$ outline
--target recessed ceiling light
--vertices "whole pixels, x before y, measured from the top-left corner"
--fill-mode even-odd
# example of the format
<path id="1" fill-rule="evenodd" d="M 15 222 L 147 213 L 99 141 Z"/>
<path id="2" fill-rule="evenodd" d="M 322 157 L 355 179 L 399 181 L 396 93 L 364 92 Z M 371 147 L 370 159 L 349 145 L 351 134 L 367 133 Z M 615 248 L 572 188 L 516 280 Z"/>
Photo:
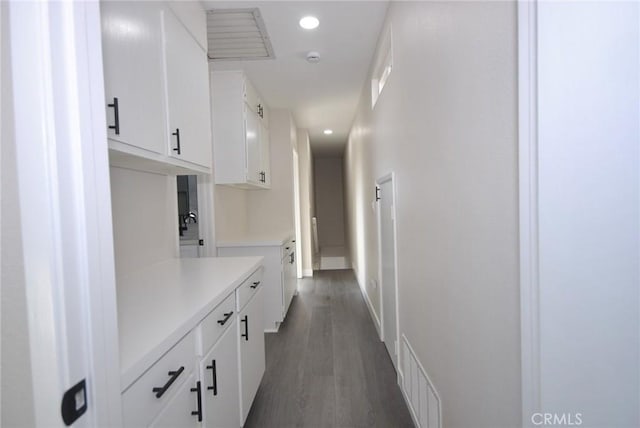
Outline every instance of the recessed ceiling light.
<path id="1" fill-rule="evenodd" d="M 329 135 L 333 134 L 333 131 L 330 129 L 326 129 L 323 131 L 325 135 Z"/>
<path id="2" fill-rule="evenodd" d="M 316 17 L 312 16 L 306 16 L 302 18 L 301 18 L 299 22 L 299 25 L 303 28 L 309 30 L 317 28 L 319 24 L 319 20 Z"/>

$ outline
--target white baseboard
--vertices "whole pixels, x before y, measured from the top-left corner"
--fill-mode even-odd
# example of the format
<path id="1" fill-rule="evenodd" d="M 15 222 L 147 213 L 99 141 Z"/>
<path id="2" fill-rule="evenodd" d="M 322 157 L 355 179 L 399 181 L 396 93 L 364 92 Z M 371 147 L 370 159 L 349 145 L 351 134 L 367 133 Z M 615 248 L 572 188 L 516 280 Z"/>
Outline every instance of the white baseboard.
<path id="1" fill-rule="evenodd" d="M 356 272 L 356 279 L 358 283 L 361 293 L 366 303 L 367 307 L 374 322 L 374 325 L 378 334 L 378 336 L 381 340 L 381 324 L 379 319 L 374 309 L 366 290 L 361 283 Z"/>
<path id="2" fill-rule="evenodd" d="M 313 277 L 313 269 L 303 269 L 303 277 Z"/>

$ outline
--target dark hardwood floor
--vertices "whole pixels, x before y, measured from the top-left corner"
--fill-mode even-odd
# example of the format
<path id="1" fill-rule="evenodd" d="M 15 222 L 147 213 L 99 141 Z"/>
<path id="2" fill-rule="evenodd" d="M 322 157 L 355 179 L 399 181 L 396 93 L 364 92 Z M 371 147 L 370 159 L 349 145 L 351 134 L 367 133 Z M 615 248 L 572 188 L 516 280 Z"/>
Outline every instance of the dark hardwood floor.
<path id="1" fill-rule="evenodd" d="M 266 334 L 266 372 L 244 427 L 412 427 L 413 423 L 396 381 L 396 374 L 384 344 L 380 341 L 352 271 L 348 270 L 331 271 L 316 271 L 313 278 L 305 278 L 299 282 L 299 295 L 294 297 L 286 319 L 277 334 Z"/>

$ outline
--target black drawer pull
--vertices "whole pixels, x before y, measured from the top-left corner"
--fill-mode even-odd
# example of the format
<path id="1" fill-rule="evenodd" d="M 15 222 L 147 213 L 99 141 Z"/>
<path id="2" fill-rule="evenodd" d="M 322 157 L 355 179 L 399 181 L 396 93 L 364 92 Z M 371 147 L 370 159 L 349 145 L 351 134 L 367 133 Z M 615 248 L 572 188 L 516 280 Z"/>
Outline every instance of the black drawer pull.
<path id="1" fill-rule="evenodd" d="M 232 315 L 233 313 L 233 311 L 229 312 L 224 314 L 224 319 L 216 321 L 219 323 L 217 324 L 220 324 L 222 326 L 227 322 Z"/>
<path id="2" fill-rule="evenodd" d="M 240 335 L 242 336 L 240 337 L 244 337 L 247 342 L 248 340 L 248 315 L 244 315 L 246 316 L 240 321 L 244 323 L 245 327 L 245 333 Z"/>
<path id="3" fill-rule="evenodd" d="M 108 127 L 109 129 L 113 129 L 115 131 L 115 135 L 119 135 L 119 106 L 118 99 L 119 98 L 115 97 L 113 99 L 113 103 L 107 104 L 109 108 L 110 107 L 114 109 L 114 125 L 109 125 Z"/>
<path id="4" fill-rule="evenodd" d="M 202 408 L 201 387 L 201 383 L 199 380 L 196 384 L 196 388 L 191 388 L 190 391 L 193 392 L 197 392 L 197 410 L 191 412 L 191 415 L 197 416 L 198 417 L 198 421 L 201 422 L 202 420 Z"/>
<path id="5" fill-rule="evenodd" d="M 171 377 L 163 387 L 153 387 L 152 392 L 156 393 L 156 398 L 160 398 L 168 389 L 180 375 L 184 370 L 184 366 L 181 366 L 178 370 L 174 371 L 169 371 L 168 374 Z"/>
<path id="6" fill-rule="evenodd" d="M 213 396 L 217 396 L 217 376 L 216 361 L 212 359 L 212 364 L 208 366 L 206 366 L 207 369 L 211 369 L 212 371 L 212 386 L 208 386 L 206 390 L 212 390 L 213 392 Z"/>
<path id="7" fill-rule="evenodd" d="M 179 128 L 176 128 L 176 130 L 172 135 L 176 136 L 177 142 L 177 147 L 172 149 L 174 150 L 172 151 L 176 151 L 179 156 L 181 153 L 180 135 L 180 131 Z"/>
<path id="8" fill-rule="evenodd" d="M 253 282 L 253 285 L 250 285 L 250 288 L 254 289 L 257 288 L 260 283 L 260 281 L 256 281 L 258 282 Z"/>
<path id="9" fill-rule="evenodd" d="M 291 248 L 289 247 L 285 247 L 286 250 L 289 250 Z"/>

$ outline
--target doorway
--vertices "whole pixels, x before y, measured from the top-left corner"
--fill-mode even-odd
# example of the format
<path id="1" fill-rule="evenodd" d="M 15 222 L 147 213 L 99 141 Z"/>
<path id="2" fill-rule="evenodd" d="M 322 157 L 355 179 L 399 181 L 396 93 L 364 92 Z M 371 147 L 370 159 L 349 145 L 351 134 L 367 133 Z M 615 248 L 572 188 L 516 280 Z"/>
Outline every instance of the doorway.
<path id="1" fill-rule="evenodd" d="M 343 172 L 344 162 L 343 157 L 334 155 L 330 157 L 314 156 L 314 173 L 315 223 L 312 218 L 312 226 L 317 233 L 317 237 L 314 242 L 315 248 L 319 255 L 319 264 L 316 269 L 323 270 L 350 269 L 351 265 L 347 255 L 346 244 L 344 206 L 344 191 Z"/>
<path id="2" fill-rule="evenodd" d="M 396 199 L 394 174 L 392 173 L 379 178 L 376 182 L 376 199 L 378 206 L 377 215 L 379 246 L 379 270 L 381 313 L 381 338 L 397 371 L 398 348 L 397 343 L 398 334 L 397 285 L 396 229 L 395 214 Z"/>

